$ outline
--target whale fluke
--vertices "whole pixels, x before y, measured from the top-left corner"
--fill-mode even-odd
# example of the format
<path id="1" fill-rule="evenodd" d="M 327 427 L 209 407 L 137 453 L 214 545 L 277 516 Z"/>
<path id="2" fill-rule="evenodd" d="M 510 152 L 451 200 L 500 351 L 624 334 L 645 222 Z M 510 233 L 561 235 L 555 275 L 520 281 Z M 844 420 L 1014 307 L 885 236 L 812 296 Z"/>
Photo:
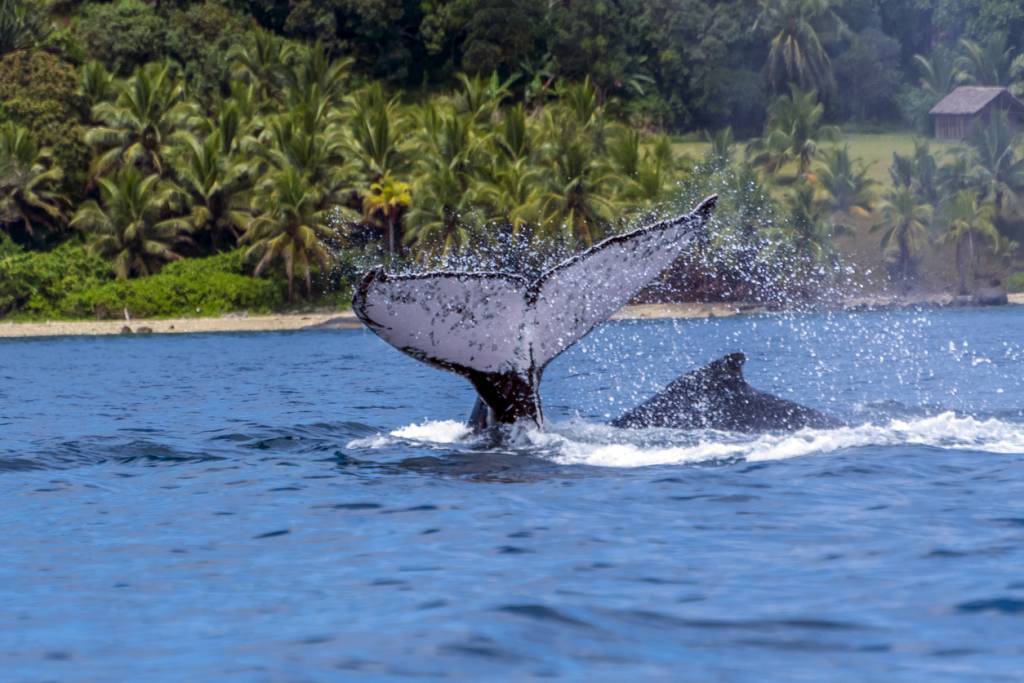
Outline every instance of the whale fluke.
<path id="1" fill-rule="evenodd" d="M 794 430 L 806 427 L 824 429 L 843 426 L 838 419 L 810 408 L 755 389 L 746 382 L 742 370 L 746 357 L 738 352 L 727 355 L 675 380 L 660 393 L 613 421 L 612 426 L 628 428 L 663 427 L 685 429 L 713 429 L 744 432 L 775 430 Z"/>
<path id="2" fill-rule="evenodd" d="M 366 273 L 353 297 L 353 311 L 377 335 L 400 350 L 426 363 L 461 374 L 470 380 L 487 409 L 486 424 L 508 424 L 527 419 L 539 426 L 544 422 L 538 390 L 544 366 L 618 310 L 669 266 L 707 223 L 718 197 L 713 195 L 700 203 L 692 212 L 621 235 L 613 236 L 561 263 L 532 281 L 514 274 L 491 272 L 435 272 L 411 275 L 390 275 L 380 266 Z"/>

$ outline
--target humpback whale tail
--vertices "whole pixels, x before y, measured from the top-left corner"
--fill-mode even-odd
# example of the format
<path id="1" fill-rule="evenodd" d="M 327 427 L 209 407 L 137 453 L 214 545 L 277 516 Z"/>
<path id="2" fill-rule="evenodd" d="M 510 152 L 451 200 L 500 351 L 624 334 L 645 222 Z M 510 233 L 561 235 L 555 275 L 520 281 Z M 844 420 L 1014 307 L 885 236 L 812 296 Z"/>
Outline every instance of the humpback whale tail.
<path id="1" fill-rule="evenodd" d="M 542 373 L 548 363 L 624 305 L 674 261 L 707 222 L 718 198 L 714 195 L 704 200 L 690 213 L 608 239 L 550 269 L 532 282 L 518 275 L 493 272 L 436 272 L 408 275 L 390 275 L 380 266 L 368 272 L 354 292 L 353 311 L 371 330 L 398 349 L 422 361 L 468 377 L 487 410 L 476 411 L 478 424 L 508 424 L 527 419 L 540 426 L 544 420 L 538 391 Z"/>

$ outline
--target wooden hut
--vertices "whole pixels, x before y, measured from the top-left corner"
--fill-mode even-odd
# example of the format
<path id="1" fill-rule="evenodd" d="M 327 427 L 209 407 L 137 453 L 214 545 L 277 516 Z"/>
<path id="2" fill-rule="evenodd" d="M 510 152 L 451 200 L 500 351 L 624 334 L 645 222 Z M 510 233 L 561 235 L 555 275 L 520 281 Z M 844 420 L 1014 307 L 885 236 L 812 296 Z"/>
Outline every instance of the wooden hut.
<path id="1" fill-rule="evenodd" d="M 980 121 L 985 122 L 993 110 L 1001 110 L 1008 113 L 1012 126 L 1018 127 L 1024 120 L 1024 104 L 1010 93 L 1006 87 L 976 86 L 961 86 L 956 88 L 933 107 L 929 112 L 934 123 L 934 135 L 936 139 L 959 140 L 966 138 L 973 126 Z"/>

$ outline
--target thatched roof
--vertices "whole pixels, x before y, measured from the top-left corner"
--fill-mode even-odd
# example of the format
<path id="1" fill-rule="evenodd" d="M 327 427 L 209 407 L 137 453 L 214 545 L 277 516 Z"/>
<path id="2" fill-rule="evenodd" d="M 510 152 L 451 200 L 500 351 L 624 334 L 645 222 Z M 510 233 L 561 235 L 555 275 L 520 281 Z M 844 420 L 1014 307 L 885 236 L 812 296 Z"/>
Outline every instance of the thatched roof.
<path id="1" fill-rule="evenodd" d="M 961 86 L 956 88 L 933 107 L 929 113 L 933 115 L 972 115 L 980 112 L 994 100 L 1001 97 L 1005 97 L 1005 105 L 1024 112 L 1024 104 L 1018 100 L 1004 87 L 980 86 Z"/>

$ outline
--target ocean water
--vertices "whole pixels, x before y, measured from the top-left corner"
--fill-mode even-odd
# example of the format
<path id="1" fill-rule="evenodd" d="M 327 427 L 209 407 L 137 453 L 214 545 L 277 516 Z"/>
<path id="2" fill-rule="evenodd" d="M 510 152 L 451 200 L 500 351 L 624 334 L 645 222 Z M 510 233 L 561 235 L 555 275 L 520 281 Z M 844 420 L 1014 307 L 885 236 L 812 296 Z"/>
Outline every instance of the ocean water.
<path id="1" fill-rule="evenodd" d="M 1024 671 L 1024 310 L 1009 308 L 608 323 L 552 364 L 543 384 L 548 431 L 523 433 L 499 448 L 464 432 L 474 393 L 464 380 L 407 359 L 366 331 L 0 340 L 0 677 L 1 681 L 246 681 L 623 679 L 717 681 L 1020 681 Z M 745 351 L 750 384 L 835 414 L 851 425 L 837 430 L 755 435 L 609 428 L 603 424 L 681 374 L 735 349 Z"/>

